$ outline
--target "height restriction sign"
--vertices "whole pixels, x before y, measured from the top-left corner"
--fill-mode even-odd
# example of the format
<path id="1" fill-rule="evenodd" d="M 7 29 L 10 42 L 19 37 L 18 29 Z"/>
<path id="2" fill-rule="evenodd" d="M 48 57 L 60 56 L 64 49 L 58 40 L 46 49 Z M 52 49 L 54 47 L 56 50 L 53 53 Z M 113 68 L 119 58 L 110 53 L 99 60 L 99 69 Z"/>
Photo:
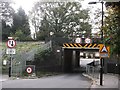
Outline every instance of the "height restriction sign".
<path id="1" fill-rule="evenodd" d="M 12 39 L 11 39 L 7 41 L 7 46 L 10 48 L 14 48 L 16 45 L 16 41 Z"/>

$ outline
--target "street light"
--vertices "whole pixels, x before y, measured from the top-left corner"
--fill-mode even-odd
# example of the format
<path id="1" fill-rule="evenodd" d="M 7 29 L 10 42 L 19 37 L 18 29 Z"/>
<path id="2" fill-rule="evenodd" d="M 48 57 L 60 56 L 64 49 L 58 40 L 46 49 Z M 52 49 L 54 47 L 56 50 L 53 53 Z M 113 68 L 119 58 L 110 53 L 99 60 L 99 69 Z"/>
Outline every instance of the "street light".
<path id="1" fill-rule="evenodd" d="M 98 2 L 90 2 L 87 4 L 96 4 Z"/>
<path id="2" fill-rule="evenodd" d="M 101 21 L 102 19 L 101 25 L 102 29 L 101 30 L 101 39 L 102 43 L 104 43 L 103 40 L 103 17 L 104 13 L 103 10 L 103 6 L 104 2 L 102 1 L 100 2 L 90 2 L 87 4 L 92 4 L 101 3 L 102 5 L 102 17 Z M 104 59 L 102 57 L 100 60 L 101 67 L 100 70 L 100 84 L 102 87 L 103 83 L 102 85 L 103 77 L 103 63 Z"/>

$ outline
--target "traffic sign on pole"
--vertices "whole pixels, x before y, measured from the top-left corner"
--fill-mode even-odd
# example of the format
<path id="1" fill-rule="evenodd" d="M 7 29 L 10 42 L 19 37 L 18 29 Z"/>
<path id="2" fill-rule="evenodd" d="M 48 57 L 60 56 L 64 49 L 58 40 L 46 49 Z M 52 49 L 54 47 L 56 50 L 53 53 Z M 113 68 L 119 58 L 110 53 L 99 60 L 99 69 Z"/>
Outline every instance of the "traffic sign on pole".
<path id="1" fill-rule="evenodd" d="M 7 47 L 8 47 L 6 51 L 6 54 L 9 54 L 10 56 L 9 71 L 9 77 L 11 77 L 12 73 L 12 62 L 13 54 L 17 53 L 15 52 L 17 51 L 13 48 L 16 46 L 16 41 L 12 39 L 14 38 L 12 37 L 8 37 L 9 40 L 7 42 Z"/>
<path id="2" fill-rule="evenodd" d="M 7 48 L 6 50 L 6 54 L 16 54 L 16 49 L 12 48 Z"/>
<path id="3" fill-rule="evenodd" d="M 110 56 L 110 47 L 108 46 L 103 45 L 100 49 L 100 57 L 102 58 L 106 58 Z"/>
<path id="4" fill-rule="evenodd" d="M 106 47 L 104 46 L 103 46 L 100 52 L 103 53 L 108 53 L 108 51 Z"/>
<path id="5" fill-rule="evenodd" d="M 7 47 L 10 48 L 14 48 L 16 45 L 16 41 L 12 39 L 11 39 L 7 41 Z"/>

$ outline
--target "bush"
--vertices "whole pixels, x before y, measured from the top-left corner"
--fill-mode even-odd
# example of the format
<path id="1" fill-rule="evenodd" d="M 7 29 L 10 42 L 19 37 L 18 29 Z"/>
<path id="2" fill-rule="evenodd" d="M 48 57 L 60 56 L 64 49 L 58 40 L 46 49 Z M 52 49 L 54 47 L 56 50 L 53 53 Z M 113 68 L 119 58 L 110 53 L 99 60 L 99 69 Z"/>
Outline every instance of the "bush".
<path id="1" fill-rule="evenodd" d="M 54 57 L 54 55 L 52 51 L 50 50 L 46 50 L 42 51 L 38 51 L 37 55 L 36 53 L 35 56 L 35 63 L 34 61 L 35 65 L 43 65 L 41 66 L 46 65 L 49 63 L 49 64 L 52 63 L 53 59 L 52 57 Z M 52 59 L 51 60 L 51 58 L 52 58 Z"/>
<path id="2" fill-rule="evenodd" d="M 57 71 L 58 67 L 59 69 L 58 60 L 56 58 L 55 53 L 54 55 L 53 51 L 49 50 L 45 50 L 43 51 L 39 51 L 36 55 L 35 53 L 35 58 L 34 65 L 36 66 L 36 70 L 39 71 L 51 71 L 49 72 L 53 71 Z"/>

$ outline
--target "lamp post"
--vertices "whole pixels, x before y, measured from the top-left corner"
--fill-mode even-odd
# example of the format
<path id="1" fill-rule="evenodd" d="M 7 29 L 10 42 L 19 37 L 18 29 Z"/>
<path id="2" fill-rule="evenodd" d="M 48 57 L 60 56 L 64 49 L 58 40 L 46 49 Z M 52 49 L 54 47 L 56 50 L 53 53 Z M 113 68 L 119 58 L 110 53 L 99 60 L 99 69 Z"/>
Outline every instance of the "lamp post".
<path id="1" fill-rule="evenodd" d="M 101 25 L 102 29 L 101 30 L 101 39 L 102 43 L 104 43 L 103 40 L 103 15 L 104 17 L 103 6 L 104 2 L 102 1 L 100 2 L 90 2 L 87 4 L 92 4 L 101 3 L 102 5 L 102 17 L 101 21 L 102 19 Z M 104 58 L 100 58 L 100 65 L 101 63 L 100 72 L 100 84 L 102 87 L 103 83 L 103 64 Z"/>

